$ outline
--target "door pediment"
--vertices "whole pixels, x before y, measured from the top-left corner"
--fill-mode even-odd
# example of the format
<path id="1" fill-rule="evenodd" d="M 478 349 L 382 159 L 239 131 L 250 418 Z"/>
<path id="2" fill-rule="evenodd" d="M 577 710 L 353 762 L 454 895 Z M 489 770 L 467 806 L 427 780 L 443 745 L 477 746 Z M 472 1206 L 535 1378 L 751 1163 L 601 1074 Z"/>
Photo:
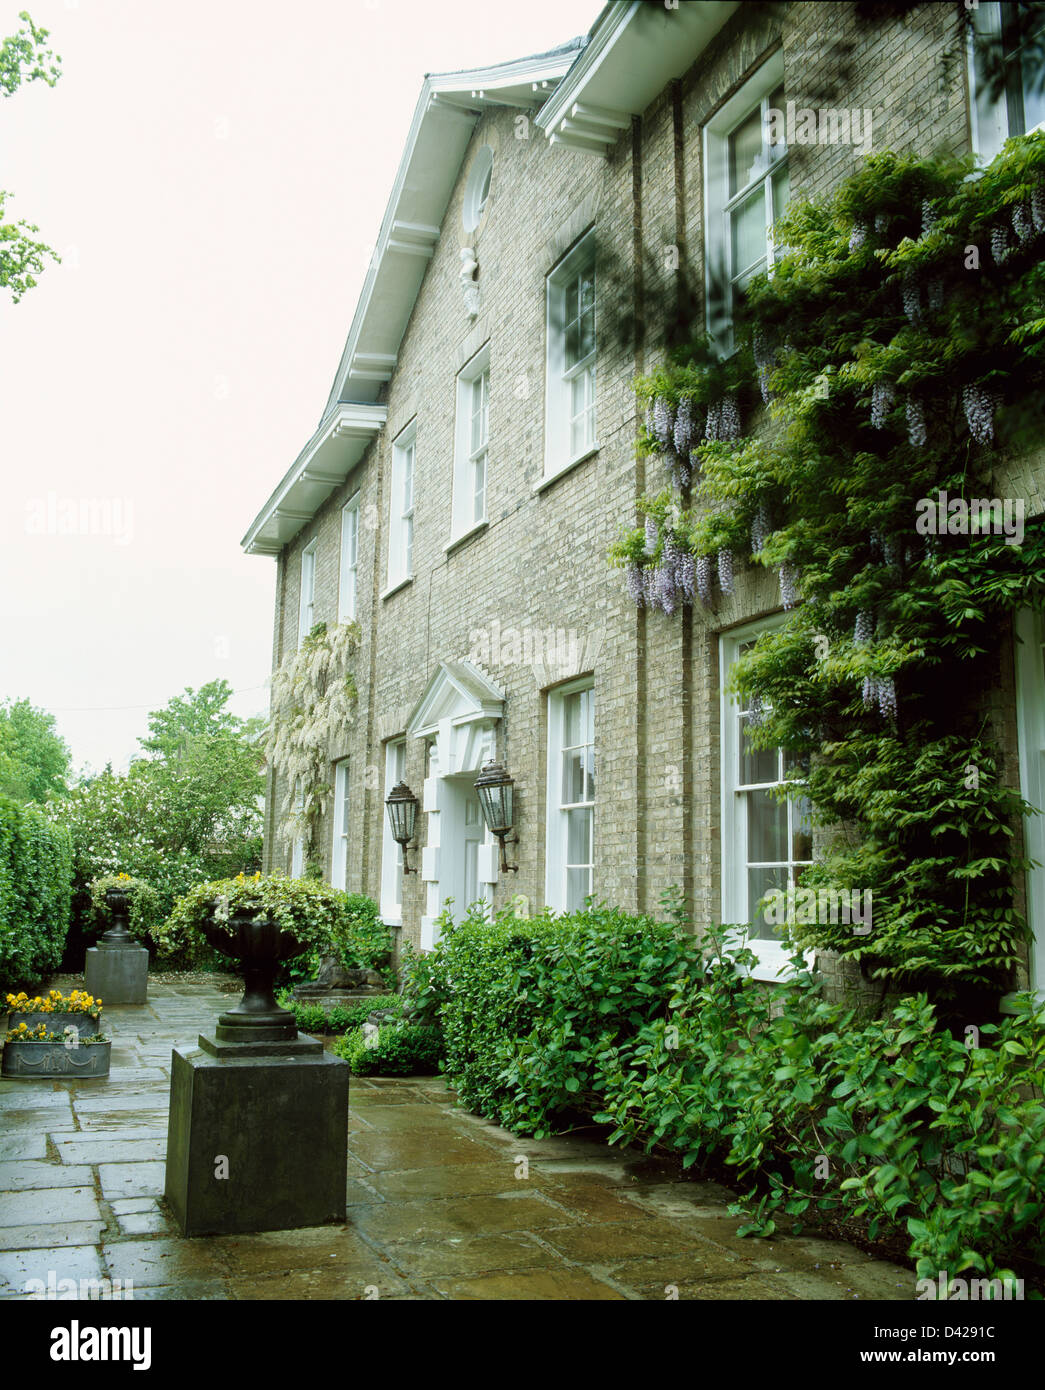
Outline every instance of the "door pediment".
<path id="1" fill-rule="evenodd" d="M 407 737 L 436 737 L 447 720 L 454 726 L 470 723 L 480 723 L 491 727 L 503 715 L 504 693 L 467 661 L 446 661 L 441 663 L 430 679 L 407 724 Z"/>

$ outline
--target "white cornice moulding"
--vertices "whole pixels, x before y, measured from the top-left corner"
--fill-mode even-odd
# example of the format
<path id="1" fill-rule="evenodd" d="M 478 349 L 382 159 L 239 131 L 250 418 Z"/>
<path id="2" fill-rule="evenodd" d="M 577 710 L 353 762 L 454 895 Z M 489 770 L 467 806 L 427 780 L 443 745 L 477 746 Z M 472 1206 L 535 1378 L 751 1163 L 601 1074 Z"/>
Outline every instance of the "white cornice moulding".
<path id="1" fill-rule="evenodd" d="M 342 486 L 386 421 L 387 409 L 385 405 L 365 403 L 339 403 L 335 410 L 321 425 L 256 518 L 241 544 L 248 554 L 278 555 L 282 549 L 316 513 L 338 487 Z"/>

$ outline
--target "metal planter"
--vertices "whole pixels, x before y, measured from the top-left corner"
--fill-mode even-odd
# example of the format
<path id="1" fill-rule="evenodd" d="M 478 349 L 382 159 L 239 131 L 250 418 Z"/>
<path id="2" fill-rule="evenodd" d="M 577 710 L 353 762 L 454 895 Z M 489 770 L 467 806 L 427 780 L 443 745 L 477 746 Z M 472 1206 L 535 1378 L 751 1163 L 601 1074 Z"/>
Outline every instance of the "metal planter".
<path id="1" fill-rule="evenodd" d="M 5 1078 L 44 1079 L 88 1079 L 109 1077 L 112 1042 L 107 1040 L 103 1042 L 83 1043 L 70 1047 L 63 1041 L 9 1041 L 4 1045 L 1 1072 Z"/>

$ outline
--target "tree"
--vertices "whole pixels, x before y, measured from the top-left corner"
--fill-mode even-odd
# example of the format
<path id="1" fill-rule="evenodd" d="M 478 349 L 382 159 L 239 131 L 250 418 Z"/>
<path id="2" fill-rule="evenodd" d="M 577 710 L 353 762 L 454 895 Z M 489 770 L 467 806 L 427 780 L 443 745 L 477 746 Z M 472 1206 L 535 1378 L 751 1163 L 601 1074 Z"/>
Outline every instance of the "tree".
<path id="1" fill-rule="evenodd" d="M 27 698 L 0 706 L 0 792 L 20 802 L 44 803 L 67 793 L 66 781 L 71 759 L 70 749 L 57 733 L 54 716 L 32 706 Z"/>
<path id="2" fill-rule="evenodd" d="M 0 94 L 9 98 L 24 83 L 40 80 L 53 87 L 60 76 L 59 59 L 45 46 L 49 31 L 37 27 L 24 10 L 19 16 L 25 27 L 0 42 Z M 0 188 L 0 288 L 10 289 L 14 303 L 18 303 L 23 295 L 38 282 L 35 277 L 44 270 L 44 257 L 50 257 L 57 262 L 61 259 L 45 244 L 32 238 L 39 228 L 23 220 L 4 222 L 5 203 L 10 193 Z"/>

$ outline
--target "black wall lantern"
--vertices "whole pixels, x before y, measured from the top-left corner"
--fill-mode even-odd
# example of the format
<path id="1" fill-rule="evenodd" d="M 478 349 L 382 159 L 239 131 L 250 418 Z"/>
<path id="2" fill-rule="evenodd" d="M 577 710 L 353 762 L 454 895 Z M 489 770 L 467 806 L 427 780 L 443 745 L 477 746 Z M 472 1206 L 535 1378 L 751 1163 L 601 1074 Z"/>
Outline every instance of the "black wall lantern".
<path id="1" fill-rule="evenodd" d="M 407 846 L 413 838 L 419 802 L 405 782 L 399 782 L 385 800 L 393 839 L 403 847 L 403 876 L 412 872 L 416 873 L 417 869 L 409 869 L 407 861 Z"/>
<path id="2" fill-rule="evenodd" d="M 475 786 L 486 823 L 489 829 L 500 841 L 501 871 L 518 871 L 518 865 L 507 863 L 505 847 L 506 837 L 510 837 L 512 844 L 518 844 L 518 836 L 512 833 L 514 818 L 514 781 L 508 774 L 503 763 L 492 761 L 484 764 Z"/>

